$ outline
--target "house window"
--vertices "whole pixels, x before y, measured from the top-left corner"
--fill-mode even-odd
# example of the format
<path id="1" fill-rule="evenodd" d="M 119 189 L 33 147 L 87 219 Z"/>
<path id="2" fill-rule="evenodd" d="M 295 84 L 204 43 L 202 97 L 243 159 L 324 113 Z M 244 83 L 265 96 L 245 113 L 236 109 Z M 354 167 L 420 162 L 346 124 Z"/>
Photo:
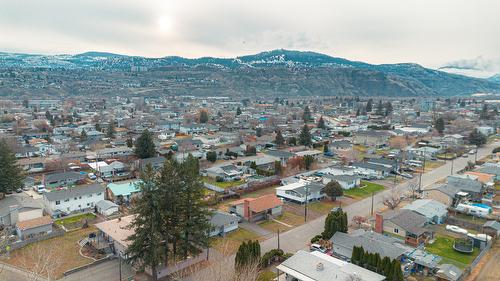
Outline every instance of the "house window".
<path id="1" fill-rule="evenodd" d="M 74 196 L 74 200 L 77 200 L 79 198 L 75 197 Z"/>
<path id="2" fill-rule="evenodd" d="M 60 203 L 60 201 L 56 201 L 55 204 L 55 205 L 59 205 Z"/>
<path id="3" fill-rule="evenodd" d="M 395 228 L 394 231 L 394 233 L 399 233 L 399 229 Z"/>
<path id="4" fill-rule="evenodd" d="M 87 206 L 90 206 L 90 203 L 87 203 Z"/>

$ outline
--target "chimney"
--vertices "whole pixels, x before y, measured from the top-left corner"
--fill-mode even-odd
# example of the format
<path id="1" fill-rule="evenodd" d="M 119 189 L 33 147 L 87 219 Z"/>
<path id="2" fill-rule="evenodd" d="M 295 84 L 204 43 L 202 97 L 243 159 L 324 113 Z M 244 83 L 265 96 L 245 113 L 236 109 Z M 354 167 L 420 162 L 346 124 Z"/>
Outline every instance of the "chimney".
<path id="1" fill-rule="evenodd" d="M 243 214 L 244 218 L 250 220 L 250 213 L 249 204 L 249 200 L 245 199 L 243 202 Z"/>
<path id="2" fill-rule="evenodd" d="M 383 221 L 384 219 L 382 215 L 383 214 L 377 213 L 375 215 L 375 232 L 383 234 Z"/>

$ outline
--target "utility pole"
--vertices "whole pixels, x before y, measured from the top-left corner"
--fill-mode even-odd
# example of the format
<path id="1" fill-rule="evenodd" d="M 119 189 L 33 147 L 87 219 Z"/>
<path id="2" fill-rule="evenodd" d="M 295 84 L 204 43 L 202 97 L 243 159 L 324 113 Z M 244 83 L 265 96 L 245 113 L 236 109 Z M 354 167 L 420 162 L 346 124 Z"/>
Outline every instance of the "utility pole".
<path id="1" fill-rule="evenodd" d="M 280 249 L 280 230 L 278 227 L 277 234 L 277 248 Z"/>
<path id="2" fill-rule="evenodd" d="M 121 259 L 121 255 L 120 252 L 118 256 L 119 258 L 119 280 L 121 281 L 122 279 L 122 274 Z"/>
<path id="3" fill-rule="evenodd" d="M 371 201 L 371 215 L 373 215 L 374 203 L 374 193 L 376 192 L 372 192 Z"/>
<path id="4" fill-rule="evenodd" d="M 306 223 L 307 221 L 307 213 L 308 197 L 308 192 L 309 188 L 307 184 L 305 189 L 306 189 L 305 205 L 304 220 Z"/>
<path id="5" fill-rule="evenodd" d="M 450 175 L 454 174 L 453 173 L 454 164 L 454 160 L 452 157 L 451 162 L 451 171 Z M 453 153 L 452 156 L 453 158 Z"/>

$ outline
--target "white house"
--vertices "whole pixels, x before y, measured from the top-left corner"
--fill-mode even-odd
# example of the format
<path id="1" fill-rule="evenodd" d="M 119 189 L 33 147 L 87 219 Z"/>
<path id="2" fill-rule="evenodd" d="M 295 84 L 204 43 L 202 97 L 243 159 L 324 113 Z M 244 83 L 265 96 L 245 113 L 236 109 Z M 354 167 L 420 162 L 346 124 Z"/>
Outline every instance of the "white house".
<path id="1" fill-rule="evenodd" d="M 313 183 L 303 180 L 282 186 L 276 188 L 276 196 L 284 199 L 302 204 L 302 203 L 320 200 L 326 196 L 323 192 L 323 185 L 319 183 Z M 305 195 L 307 191 L 307 196 Z"/>
<path id="2" fill-rule="evenodd" d="M 357 187 L 359 187 L 361 183 L 361 181 L 360 177 L 353 175 L 327 175 L 323 176 L 323 183 L 326 184 L 333 180 L 338 182 L 343 189 L 349 189 Z"/>
<path id="3" fill-rule="evenodd" d="M 82 212 L 92 210 L 98 201 L 104 200 L 105 188 L 98 184 L 91 185 L 81 186 L 66 189 L 56 190 L 50 192 L 44 193 L 43 198 L 45 209 L 47 213 L 53 216 L 58 216 L 61 214 L 69 214 L 75 212 Z"/>
<path id="4" fill-rule="evenodd" d="M 220 211 L 215 211 L 212 215 L 210 219 L 210 224 L 212 228 L 209 234 L 210 237 L 213 237 L 219 235 L 223 236 L 230 232 L 238 229 L 238 225 L 239 217 L 231 214 Z"/>

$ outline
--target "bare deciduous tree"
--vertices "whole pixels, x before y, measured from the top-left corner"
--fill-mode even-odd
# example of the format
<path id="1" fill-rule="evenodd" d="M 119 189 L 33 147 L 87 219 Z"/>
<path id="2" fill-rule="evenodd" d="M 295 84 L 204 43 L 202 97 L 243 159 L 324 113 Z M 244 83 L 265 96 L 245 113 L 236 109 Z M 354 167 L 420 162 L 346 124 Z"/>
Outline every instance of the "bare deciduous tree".
<path id="1" fill-rule="evenodd" d="M 383 204 L 392 210 L 393 210 L 401 203 L 401 199 L 399 194 L 397 191 L 393 190 L 389 196 L 384 197 L 383 202 Z"/>
<path id="2" fill-rule="evenodd" d="M 26 281 L 52 280 L 56 280 L 56 275 L 62 265 L 63 261 L 59 248 L 55 247 L 50 247 L 48 250 L 39 246 L 40 245 L 34 245 L 30 246 L 28 253 L 22 257 L 20 262 L 20 266 L 28 271 L 27 277 Z"/>

